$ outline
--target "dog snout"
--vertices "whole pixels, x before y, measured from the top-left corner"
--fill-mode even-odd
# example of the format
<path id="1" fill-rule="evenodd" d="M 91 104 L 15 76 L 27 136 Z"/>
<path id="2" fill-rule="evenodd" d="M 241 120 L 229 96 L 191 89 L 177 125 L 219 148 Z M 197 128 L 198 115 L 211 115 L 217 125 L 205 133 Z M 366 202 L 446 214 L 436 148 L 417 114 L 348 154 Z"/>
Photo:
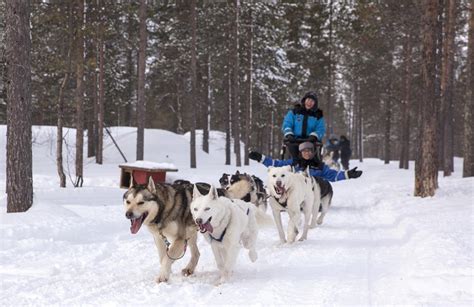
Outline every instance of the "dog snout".
<path id="1" fill-rule="evenodd" d="M 198 218 L 194 221 L 198 224 L 202 224 L 203 221 L 202 218 Z"/>
<path id="2" fill-rule="evenodd" d="M 276 180 L 276 185 L 279 187 L 283 186 L 282 185 L 282 181 L 278 180 L 277 182 Z"/>
<path id="3" fill-rule="evenodd" d="M 127 211 L 126 214 L 125 213 L 127 219 L 131 219 L 133 216 L 133 212 L 129 211 Z"/>

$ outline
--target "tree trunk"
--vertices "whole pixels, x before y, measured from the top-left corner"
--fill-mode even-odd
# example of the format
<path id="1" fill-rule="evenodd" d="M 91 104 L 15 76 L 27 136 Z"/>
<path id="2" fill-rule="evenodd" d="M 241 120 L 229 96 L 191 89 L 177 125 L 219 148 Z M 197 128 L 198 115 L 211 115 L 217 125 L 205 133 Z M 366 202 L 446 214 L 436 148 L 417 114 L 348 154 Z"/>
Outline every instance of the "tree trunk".
<path id="1" fill-rule="evenodd" d="M 236 155 L 236 166 L 239 167 L 241 166 L 240 134 L 240 89 L 239 74 L 240 70 L 239 65 L 239 43 L 238 39 L 239 35 L 239 20 L 240 0 L 234 0 L 234 18 L 235 16 L 233 27 L 233 46 L 232 51 L 233 55 L 232 59 L 233 65 L 232 72 L 233 70 L 232 85 L 232 104 L 231 102 L 233 108 L 232 113 L 233 132 L 234 138 L 234 151 Z"/>
<path id="2" fill-rule="evenodd" d="M 400 159 L 399 168 L 408 169 L 409 167 L 409 158 L 410 124 L 410 117 L 411 95 L 412 73 L 412 45 L 411 38 L 410 34 L 406 34 L 406 41 L 404 45 L 405 65 L 404 92 L 404 99 L 402 102 L 402 118 L 401 131 L 400 154 Z"/>
<path id="3" fill-rule="evenodd" d="M 388 95 L 386 96 L 385 105 L 385 106 L 384 126 L 385 126 L 384 144 L 383 149 L 384 147 L 384 164 L 389 164 L 390 162 L 390 158 L 391 150 L 390 146 L 391 128 L 391 100 L 390 102 L 391 97 Z"/>
<path id="4" fill-rule="evenodd" d="M 32 157 L 31 108 L 31 66 L 30 13 L 29 1 L 11 0 L 6 2 L 6 33 L 5 37 L 6 47 L 7 77 L 6 87 L 7 93 L 7 139 L 6 154 L 7 158 L 6 177 L 7 207 L 7 212 L 25 212 L 32 206 L 33 198 Z"/>
<path id="5" fill-rule="evenodd" d="M 103 148 L 104 126 L 104 116 L 105 82 L 105 74 L 104 35 L 105 30 L 104 27 L 103 15 L 101 13 L 101 17 L 99 27 L 99 38 L 98 42 L 99 58 L 99 94 L 97 106 L 96 120 L 97 126 L 97 136 L 96 159 L 96 164 L 103 164 Z"/>
<path id="6" fill-rule="evenodd" d="M 245 111 L 245 127 L 244 134 L 245 132 L 244 140 L 245 138 L 244 159 L 244 165 L 249 165 L 249 154 L 251 143 L 251 134 L 253 122 L 252 114 L 253 102 L 252 98 L 253 92 L 253 29 L 254 24 L 253 19 L 253 15 L 252 4 L 249 8 L 250 22 L 248 58 L 249 64 L 247 75 L 248 81 L 248 88 L 246 104 Z"/>
<path id="7" fill-rule="evenodd" d="M 359 162 L 363 162 L 363 126 L 362 105 L 362 101 L 360 95 L 360 85 L 361 84 L 357 83 L 356 95 L 357 107 L 357 124 L 358 122 L 357 128 L 358 148 L 358 152 Z"/>
<path id="8" fill-rule="evenodd" d="M 435 92 L 436 94 L 436 44 L 437 40 L 436 33 L 438 0 L 426 0 L 422 22 L 423 27 L 422 38 L 422 70 L 423 92 L 421 104 L 421 114 L 419 131 L 420 131 L 419 145 L 415 167 L 415 191 L 414 195 L 424 197 L 429 196 L 433 196 L 437 187 L 437 145 L 436 141 L 437 131 L 437 117 L 432 110 L 437 110 Z"/>
<path id="9" fill-rule="evenodd" d="M 455 35 L 456 9 L 457 4 L 455 0 L 446 0 L 448 4 L 448 11 L 444 26 L 445 39 L 444 40 L 442 64 L 441 92 L 443 116 L 443 125 L 442 129 L 443 137 L 443 164 L 444 176 L 450 176 L 453 169 L 453 104 L 453 100 L 454 68 L 453 70 L 455 47 L 454 43 Z"/>
<path id="10" fill-rule="evenodd" d="M 212 96 L 211 83 L 211 58 L 210 51 L 209 34 L 207 34 L 208 43 L 207 47 L 206 64 L 207 75 L 205 84 L 206 90 L 206 94 L 204 110 L 204 117 L 202 146 L 203 152 L 209 153 L 209 136 L 211 117 L 210 119 L 211 113 L 211 102 Z"/>
<path id="11" fill-rule="evenodd" d="M 60 181 L 60 187 L 66 187 L 66 177 L 64 173 L 63 162 L 63 157 L 62 153 L 63 149 L 63 119 L 64 115 L 63 111 L 64 103 L 64 91 L 65 87 L 68 82 L 69 78 L 69 70 L 65 74 L 63 81 L 60 87 L 57 109 L 57 129 L 56 152 L 56 158 L 57 170 Z"/>
<path id="12" fill-rule="evenodd" d="M 225 116 L 227 117 L 225 121 L 225 130 L 226 134 L 225 149 L 225 165 L 230 165 L 231 163 L 231 119 L 232 121 L 231 110 L 231 67 L 229 62 L 228 65 L 227 70 L 228 70 L 226 83 L 227 81 L 227 96 L 228 100 L 225 104 Z"/>
<path id="13" fill-rule="evenodd" d="M 145 116 L 145 75 L 146 53 L 147 40 L 146 29 L 146 13 L 147 7 L 146 0 L 140 0 L 139 17 L 139 41 L 138 64 L 138 89 L 137 93 L 138 97 L 137 102 L 137 143 L 136 160 L 144 160 L 144 140 Z"/>
<path id="14" fill-rule="evenodd" d="M 84 0 L 76 0 L 76 18 L 77 22 L 76 27 L 76 36 L 77 34 L 76 43 L 76 87 L 75 92 L 76 114 L 76 158 L 75 162 L 76 178 L 74 186 L 77 187 L 82 187 L 83 181 L 83 158 L 84 136 L 84 88 L 83 84 L 84 76 L 84 33 L 83 29 L 84 25 Z"/>
<path id="15" fill-rule="evenodd" d="M 197 78 L 196 74 L 197 64 L 197 52 L 196 33 L 197 29 L 196 6 L 196 0 L 191 0 L 191 32 L 192 36 L 191 51 L 191 72 L 192 94 L 192 99 L 199 99 L 197 93 Z M 191 111 L 190 140 L 190 168 L 196 168 L 196 113 Z M 199 106 L 199 101 L 195 101 L 195 105 Z"/>
<path id="16" fill-rule="evenodd" d="M 94 129 L 96 113 L 94 113 L 95 109 L 97 92 L 97 86 L 95 77 L 97 65 L 96 38 L 91 35 L 86 41 L 86 67 L 87 71 L 86 76 L 86 94 L 87 98 L 86 102 L 87 108 L 86 107 L 87 129 L 87 157 L 91 157 L 95 156 L 96 148 Z M 86 25 L 94 24 L 96 20 L 98 6 L 96 5 L 94 0 L 87 0 L 86 19 Z"/>
<path id="17" fill-rule="evenodd" d="M 127 85 L 127 100 L 125 108 L 125 114 L 124 119 L 125 125 L 129 126 L 133 126 L 133 106 L 134 88 L 134 84 L 133 79 L 134 73 L 133 50 L 131 41 L 129 41 L 129 44 L 126 57 L 127 73 L 129 79 Z M 132 21 L 134 17 L 131 10 L 128 15 L 127 26 L 127 30 L 130 40 L 134 34 Z"/>
<path id="18" fill-rule="evenodd" d="M 437 162 L 436 160 L 438 170 L 443 170 L 444 150 L 444 112 L 442 109 L 441 86 L 442 63 L 443 53 L 443 38 L 444 8 L 446 0 L 438 0 L 438 4 L 437 13 L 438 15 L 436 25 L 436 42 L 435 65 L 435 91 L 436 109 L 434 110 L 437 117 Z M 436 177 L 438 174 L 436 172 Z"/>
<path id="19" fill-rule="evenodd" d="M 463 166 L 463 177 L 470 177 L 474 176 L 474 119 L 472 113 L 474 109 L 474 0 L 470 0 L 469 36 L 468 41 L 468 64 L 469 78 L 465 105 L 464 110 L 464 144 L 463 153 L 464 157 Z"/>
<path id="20" fill-rule="evenodd" d="M 333 51 L 332 41 L 333 31 L 332 29 L 333 25 L 332 21 L 333 9 L 333 0 L 330 0 L 329 3 L 329 43 L 328 54 L 329 52 L 328 59 L 328 91 L 327 95 L 328 115 L 327 120 L 328 132 L 327 134 L 328 136 L 333 133 L 334 125 L 333 116 L 332 90 L 333 82 L 333 67 L 332 63 Z"/>

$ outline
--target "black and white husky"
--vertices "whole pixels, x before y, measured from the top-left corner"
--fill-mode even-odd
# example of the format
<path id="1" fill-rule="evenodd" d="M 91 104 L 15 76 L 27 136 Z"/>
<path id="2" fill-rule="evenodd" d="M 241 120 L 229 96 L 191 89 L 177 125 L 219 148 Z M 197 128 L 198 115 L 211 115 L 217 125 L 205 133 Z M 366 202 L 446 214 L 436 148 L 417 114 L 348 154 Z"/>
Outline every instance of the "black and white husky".
<path id="1" fill-rule="evenodd" d="M 267 199 L 268 197 L 262 180 L 255 176 L 244 173 L 240 173 L 238 170 L 235 174 L 231 175 L 224 173 L 219 180 L 221 188 L 225 190 L 225 196 L 232 199 L 241 199 L 241 200 L 253 203 L 255 206 L 265 212 L 267 208 Z"/>

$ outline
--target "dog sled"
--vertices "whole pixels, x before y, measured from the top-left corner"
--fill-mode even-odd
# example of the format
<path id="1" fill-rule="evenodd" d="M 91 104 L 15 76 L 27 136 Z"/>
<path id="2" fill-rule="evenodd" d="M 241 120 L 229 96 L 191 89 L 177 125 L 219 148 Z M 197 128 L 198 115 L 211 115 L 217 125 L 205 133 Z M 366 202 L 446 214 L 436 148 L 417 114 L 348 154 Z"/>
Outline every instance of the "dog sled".
<path id="1" fill-rule="evenodd" d="M 293 141 L 289 142 L 291 141 L 284 140 L 282 146 L 280 150 L 280 159 L 283 160 L 289 158 L 291 158 L 291 154 L 288 149 L 289 146 L 297 146 L 302 143 L 311 141 L 307 138 L 298 138 Z M 312 142 L 314 146 L 315 150 L 315 156 L 321 160 L 322 156 L 323 144 L 319 140 L 315 142 Z"/>

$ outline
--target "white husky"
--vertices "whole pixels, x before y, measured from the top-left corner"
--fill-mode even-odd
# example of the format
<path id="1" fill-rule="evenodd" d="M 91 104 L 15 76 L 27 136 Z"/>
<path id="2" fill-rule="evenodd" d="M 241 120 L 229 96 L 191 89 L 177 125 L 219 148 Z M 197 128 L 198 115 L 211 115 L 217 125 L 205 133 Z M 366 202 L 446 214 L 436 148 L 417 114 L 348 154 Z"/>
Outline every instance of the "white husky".
<path id="1" fill-rule="evenodd" d="M 312 179 L 307 177 L 301 173 L 293 173 L 291 166 L 285 166 L 283 167 L 272 167 L 268 169 L 268 188 L 270 196 L 270 203 L 280 238 L 281 243 L 287 242 L 284 234 L 280 212 L 284 211 L 288 212 L 289 218 L 287 235 L 289 243 L 293 243 L 297 236 L 302 211 L 304 215 L 304 223 L 302 235 L 299 239 L 301 241 L 307 239 L 307 234 L 310 227 L 310 222 L 312 215 L 313 219 L 311 226 L 315 227 L 315 215 L 316 217 L 320 206 L 314 206 L 315 200 L 315 194 L 313 190 L 313 183 Z"/>
<path id="2" fill-rule="evenodd" d="M 191 204 L 191 210 L 194 220 L 199 227 L 200 232 L 204 235 L 205 239 L 210 243 L 220 274 L 218 284 L 225 282 L 230 278 L 234 266 L 240 249 L 240 241 L 247 250 L 249 250 L 249 257 L 252 262 L 257 261 L 256 242 L 258 231 L 256 216 L 257 208 L 250 203 L 236 199 L 231 199 L 224 197 L 218 197 L 216 189 L 212 185 L 209 192 L 204 197 L 195 186 L 193 193 L 193 200 Z"/>

